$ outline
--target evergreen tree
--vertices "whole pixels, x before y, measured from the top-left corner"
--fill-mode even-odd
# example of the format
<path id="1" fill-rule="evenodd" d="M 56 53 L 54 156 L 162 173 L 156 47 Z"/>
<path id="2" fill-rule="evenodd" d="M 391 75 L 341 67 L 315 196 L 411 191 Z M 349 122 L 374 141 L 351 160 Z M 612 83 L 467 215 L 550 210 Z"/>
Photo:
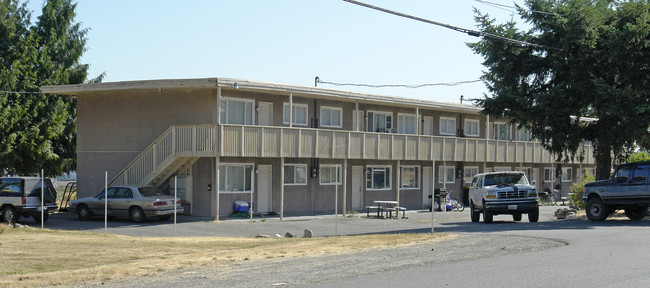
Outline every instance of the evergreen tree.
<path id="1" fill-rule="evenodd" d="M 583 160 L 584 151 L 580 151 L 580 144 L 587 140 L 593 143 L 597 167 L 597 179 L 608 178 L 613 155 L 620 155 L 634 145 L 647 143 L 650 114 L 650 46 L 650 3 L 646 0 L 615 1 L 611 0 L 526 0 L 524 7 L 518 6 L 518 12 L 531 28 L 527 31 L 518 29 L 514 20 L 504 24 L 496 24 L 495 20 L 477 10 L 476 20 L 481 31 L 492 34 L 475 43 L 467 44 L 477 53 L 484 57 L 487 70 L 482 77 L 491 94 L 477 101 L 486 114 L 495 117 L 504 117 L 529 129 L 534 137 L 542 141 L 543 145 L 563 162 Z M 503 38 L 525 41 L 536 45 L 521 45 Z"/>
<path id="2" fill-rule="evenodd" d="M 85 49 L 87 29 L 82 29 L 79 23 L 74 22 L 76 5 L 70 0 L 52 0 L 45 3 L 36 25 L 31 24 L 31 14 L 26 7 L 26 3 L 21 3 L 17 0 L 0 0 L 0 81 L 0 110 L 0 169 L 2 174 L 35 174 L 44 169 L 48 175 L 52 176 L 75 169 L 76 119 L 75 103 L 73 98 L 38 93 L 40 86 L 49 85 L 78 84 L 86 81 L 88 65 L 78 63 Z"/>

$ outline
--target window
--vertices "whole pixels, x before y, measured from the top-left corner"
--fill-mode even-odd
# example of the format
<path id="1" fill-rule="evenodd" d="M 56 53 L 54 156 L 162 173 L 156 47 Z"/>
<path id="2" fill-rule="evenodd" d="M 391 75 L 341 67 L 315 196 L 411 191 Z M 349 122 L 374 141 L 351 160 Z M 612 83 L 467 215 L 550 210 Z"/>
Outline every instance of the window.
<path id="1" fill-rule="evenodd" d="M 254 109 L 253 109 L 255 101 L 254 100 L 250 100 L 231 98 L 223 98 L 220 106 L 221 112 L 221 123 L 225 124 L 248 125 L 252 125 L 254 122 Z"/>
<path id="2" fill-rule="evenodd" d="M 545 167 L 544 170 L 544 182 L 553 182 L 555 177 L 554 176 L 554 168 L 552 167 Z"/>
<path id="3" fill-rule="evenodd" d="M 330 107 L 322 106 L 320 113 L 320 126 L 327 127 L 342 128 L 342 108 L 334 107 Z"/>
<path id="4" fill-rule="evenodd" d="M 455 135 L 456 133 L 456 119 L 454 118 L 440 117 L 440 134 L 443 135 Z"/>
<path id="5" fill-rule="evenodd" d="M 496 123 L 494 124 L 495 134 L 495 139 L 498 140 L 510 140 L 510 125 L 506 123 Z"/>
<path id="6" fill-rule="evenodd" d="M 627 180 L 628 180 L 632 179 L 633 175 L 633 166 L 631 165 L 620 165 L 616 170 L 612 176 L 612 179 L 623 178 L 623 177 Z"/>
<path id="7" fill-rule="evenodd" d="M 307 164 L 284 164 L 284 185 L 307 185 Z"/>
<path id="8" fill-rule="evenodd" d="M 392 130 L 392 113 L 386 112 L 378 112 L 368 112 L 368 132 L 390 133 Z"/>
<path id="9" fill-rule="evenodd" d="M 536 182 L 536 176 L 534 172 L 534 169 L 529 167 L 523 167 L 521 168 L 517 168 L 514 170 L 524 172 L 530 183 L 535 182 Z"/>
<path id="10" fill-rule="evenodd" d="M 572 168 L 570 167 L 563 167 L 562 170 L 562 182 L 569 182 L 573 181 L 572 178 Z"/>
<path id="11" fill-rule="evenodd" d="M 23 194 L 23 190 L 22 188 L 23 184 L 23 180 L 15 178 L 3 178 L 5 179 L 0 179 L 0 195 L 5 196 L 22 196 Z"/>
<path id="12" fill-rule="evenodd" d="M 443 179 L 445 183 L 454 183 L 455 181 L 455 167 L 453 166 L 439 166 L 438 181 L 439 183 L 443 183 Z"/>
<path id="13" fill-rule="evenodd" d="M 338 165 L 320 165 L 320 184 L 323 185 L 334 185 L 341 184 L 341 165 L 336 164 Z"/>
<path id="14" fill-rule="evenodd" d="M 519 125 L 516 131 L 516 136 L 515 140 L 518 141 L 531 141 L 532 139 L 532 135 L 530 131 L 531 130 L 529 130 L 523 126 Z"/>
<path id="15" fill-rule="evenodd" d="M 632 181 L 645 183 L 649 180 L 650 172 L 650 165 L 645 164 L 647 165 L 636 165 L 635 167 Z"/>
<path id="16" fill-rule="evenodd" d="M 417 126 L 416 118 L 415 114 L 398 114 L 398 133 L 403 134 L 416 134 Z"/>
<path id="17" fill-rule="evenodd" d="M 420 187 L 419 182 L 420 182 L 419 178 L 420 166 L 400 166 L 400 188 L 407 189 L 416 189 Z"/>
<path id="18" fill-rule="evenodd" d="M 366 189 L 383 190 L 391 189 L 391 179 L 390 181 L 391 175 L 391 166 L 367 166 Z"/>
<path id="19" fill-rule="evenodd" d="M 467 119 L 465 121 L 464 128 L 464 132 L 466 136 L 475 137 L 479 137 L 479 120 Z"/>
<path id="20" fill-rule="evenodd" d="M 253 164 L 222 164 L 219 168 L 219 191 L 222 193 L 250 193 L 252 185 L 252 178 Z"/>
<path id="21" fill-rule="evenodd" d="M 479 173 L 478 166 L 465 166 L 464 169 L 463 174 L 465 183 L 469 183 L 475 175 Z"/>
<path id="22" fill-rule="evenodd" d="M 308 104 L 299 104 L 293 103 L 293 119 L 292 124 L 296 125 L 307 126 L 308 120 L 307 121 L 308 115 Z M 290 115 L 289 110 L 289 103 L 284 102 L 283 107 L 283 124 L 289 124 L 289 119 Z"/>

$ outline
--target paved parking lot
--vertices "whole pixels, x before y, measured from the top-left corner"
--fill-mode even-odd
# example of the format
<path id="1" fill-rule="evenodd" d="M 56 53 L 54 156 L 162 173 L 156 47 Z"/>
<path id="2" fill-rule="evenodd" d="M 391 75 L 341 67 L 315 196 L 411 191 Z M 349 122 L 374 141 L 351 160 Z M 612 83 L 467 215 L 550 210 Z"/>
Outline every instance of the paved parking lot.
<path id="1" fill-rule="evenodd" d="M 261 234 L 273 236 L 277 234 L 284 236 L 287 231 L 301 238 L 305 229 L 310 229 L 315 236 L 350 235 L 374 233 L 427 233 L 431 231 L 431 213 L 426 210 L 412 210 L 406 212 L 407 219 L 378 219 L 372 216 L 366 218 L 366 213 L 359 213 L 348 217 L 329 215 L 307 215 L 285 216 L 283 222 L 277 216 L 264 218 L 254 217 L 252 223 L 249 219 L 233 218 L 226 218 L 216 223 L 213 219 L 187 216 L 179 216 L 175 228 L 172 219 L 165 221 L 155 219 L 147 220 L 142 223 L 133 223 L 126 219 L 109 219 L 108 226 L 108 233 L 135 236 L 160 237 L 180 236 L 216 236 L 249 237 Z M 51 214 L 45 227 L 52 229 L 104 232 L 104 218 L 95 218 L 89 221 L 80 220 L 72 213 Z M 450 225 L 454 223 L 477 225 L 485 225 L 481 223 L 470 223 L 469 210 L 462 211 L 434 212 L 434 232 L 463 232 L 451 230 Z M 554 221 L 553 212 L 560 207 L 554 206 L 540 207 L 540 222 L 532 225 L 539 225 L 543 222 Z M 513 223 L 511 215 L 499 215 L 494 218 L 495 222 Z M 33 219 L 21 218 L 21 224 L 40 227 Z M 528 224 L 527 218 L 524 214 L 522 222 L 517 224 Z"/>

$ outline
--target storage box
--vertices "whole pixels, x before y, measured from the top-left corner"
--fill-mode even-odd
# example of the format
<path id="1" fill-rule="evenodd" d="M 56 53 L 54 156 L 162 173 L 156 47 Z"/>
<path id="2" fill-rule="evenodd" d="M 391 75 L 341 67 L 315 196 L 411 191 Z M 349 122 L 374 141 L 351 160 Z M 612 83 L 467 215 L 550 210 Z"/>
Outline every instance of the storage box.
<path id="1" fill-rule="evenodd" d="M 247 212 L 249 208 L 249 206 L 248 202 L 244 201 L 235 201 L 234 206 L 233 208 L 235 212 Z"/>

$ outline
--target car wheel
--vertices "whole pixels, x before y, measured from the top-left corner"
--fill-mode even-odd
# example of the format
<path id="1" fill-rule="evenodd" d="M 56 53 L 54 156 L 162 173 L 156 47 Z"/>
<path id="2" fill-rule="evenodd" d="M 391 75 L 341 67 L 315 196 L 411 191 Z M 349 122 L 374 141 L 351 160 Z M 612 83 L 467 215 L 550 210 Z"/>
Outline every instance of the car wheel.
<path id="1" fill-rule="evenodd" d="M 41 223 L 41 214 L 39 213 L 37 213 L 33 215 L 33 217 L 36 223 Z M 45 212 L 43 214 L 43 223 L 47 222 L 47 221 L 49 217 L 49 213 Z"/>
<path id="2" fill-rule="evenodd" d="M 84 220 L 88 220 L 90 219 L 92 215 L 89 209 L 86 205 L 81 205 L 77 206 L 77 215 L 79 219 Z"/>
<path id="3" fill-rule="evenodd" d="M 172 215 L 162 215 L 157 217 L 159 218 L 159 219 L 163 221 L 166 221 L 170 219 Z"/>
<path id="4" fill-rule="evenodd" d="M 471 222 L 479 222 L 480 214 L 480 212 L 476 210 L 476 208 L 473 202 L 471 203 L 470 204 L 470 210 Z"/>
<path id="5" fill-rule="evenodd" d="M 625 209 L 625 214 L 629 219 L 634 220 L 639 220 L 643 219 L 646 215 L 647 213 L 648 207 L 629 207 Z"/>
<path id="6" fill-rule="evenodd" d="M 608 217 L 609 213 L 609 209 L 603 202 L 599 197 L 595 197 L 589 199 L 586 204 L 586 213 L 589 219 L 593 221 L 604 221 Z"/>
<path id="7" fill-rule="evenodd" d="M 143 221 L 145 217 L 145 216 L 141 208 L 139 207 L 132 207 L 130 211 L 130 217 L 133 222 L 139 223 Z"/>
<path id="8" fill-rule="evenodd" d="M 520 213 L 516 213 L 511 216 L 513 216 L 513 220 L 517 222 L 522 220 L 522 214 Z"/>
<path id="9" fill-rule="evenodd" d="M 534 222 L 538 222 L 539 218 L 539 207 L 537 207 L 532 210 L 528 212 L 528 216 L 529 222 L 533 223 Z"/>
<path id="10" fill-rule="evenodd" d="M 8 224 L 14 224 L 17 220 L 19 218 L 18 214 L 15 209 L 11 206 L 6 206 L 2 211 L 2 217 L 4 222 Z"/>
<path id="11" fill-rule="evenodd" d="M 493 221 L 493 212 L 486 208 L 484 204 L 483 211 L 483 219 L 484 223 L 492 223 Z"/>

